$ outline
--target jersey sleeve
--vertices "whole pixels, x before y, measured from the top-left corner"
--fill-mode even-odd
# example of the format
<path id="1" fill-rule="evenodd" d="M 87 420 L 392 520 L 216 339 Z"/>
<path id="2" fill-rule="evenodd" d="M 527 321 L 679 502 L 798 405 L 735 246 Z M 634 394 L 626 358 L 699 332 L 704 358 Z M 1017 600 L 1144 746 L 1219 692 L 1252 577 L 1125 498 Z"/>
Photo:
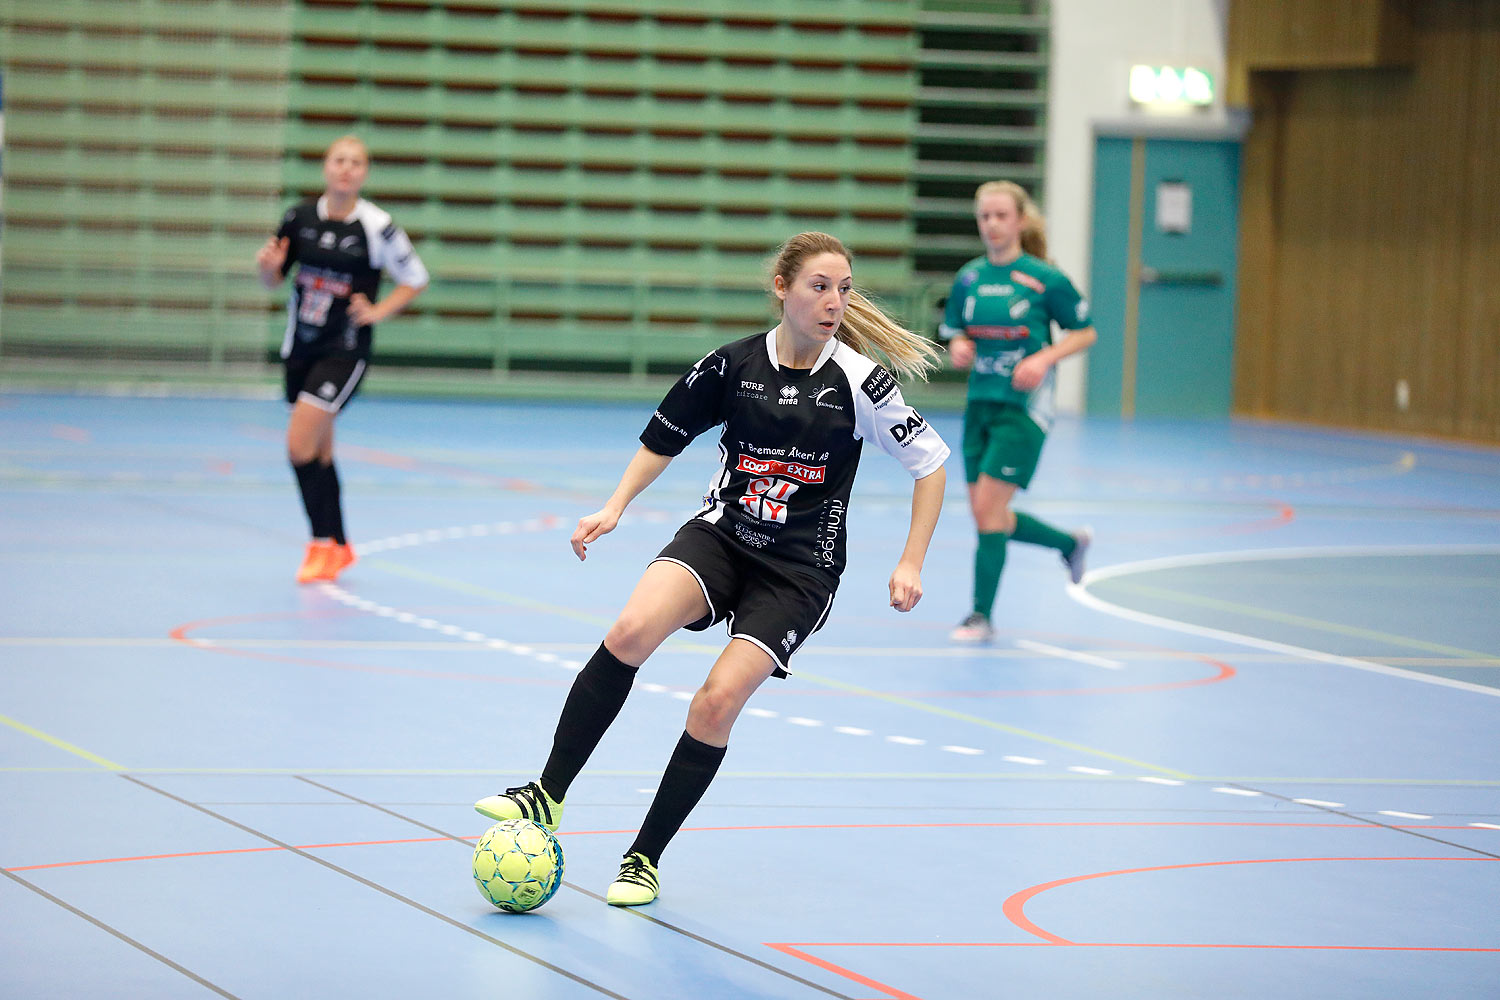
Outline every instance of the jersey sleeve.
<path id="1" fill-rule="evenodd" d="M 943 318 L 938 330 L 940 339 L 947 341 L 965 332 L 964 307 L 970 282 L 965 280 L 968 271 L 960 271 L 955 279 L 947 299 Z"/>
<path id="2" fill-rule="evenodd" d="M 874 441 L 887 453 L 898 460 L 914 479 L 925 478 L 943 465 L 951 450 L 938 434 L 913 407 L 906 403 L 895 377 L 881 365 L 874 365 L 855 394 L 856 434 L 867 441 Z"/>
<path id="3" fill-rule="evenodd" d="M 727 359 L 721 349 L 704 357 L 674 384 L 654 413 L 640 436 L 643 445 L 656 454 L 673 457 L 681 453 L 691 441 L 706 430 L 723 422 Z"/>
<path id="4" fill-rule="evenodd" d="M 371 247 L 371 266 L 388 272 L 396 284 L 420 288 L 429 284 L 430 276 L 407 235 L 394 221 L 387 221 L 379 231 L 376 245 Z"/>
<path id="5" fill-rule="evenodd" d="M 1092 322 L 1088 300 L 1082 297 L 1073 284 L 1066 276 L 1059 273 L 1053 282 L 1049 283 L 1044 296 L 1049 315 L 1062 329 L 1071 330 L 1081 329 L 1090 326 Z"/>
<path id="6" fill-rule="evenodd" d="M 280 272 L 283 277 L 287 275 L 297 259 L 297 242 L 296 233 L 297 209 L 294 207 L 287 210 L 276 232 L 276 240 L 284 238 L 288 240 L 286 256 Z"/>

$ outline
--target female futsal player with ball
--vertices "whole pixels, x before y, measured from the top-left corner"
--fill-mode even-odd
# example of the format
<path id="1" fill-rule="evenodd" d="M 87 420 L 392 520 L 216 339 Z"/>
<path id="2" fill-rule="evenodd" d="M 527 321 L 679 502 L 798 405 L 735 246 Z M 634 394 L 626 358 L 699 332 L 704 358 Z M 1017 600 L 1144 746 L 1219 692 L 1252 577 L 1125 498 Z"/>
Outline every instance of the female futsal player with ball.
<path id="1" fill-rule="evenodd" d="M 727 619 L 730 639 L 690 702 L 686 723 L 651 806 L 606 898 L 611 905 L 640 905 L 657 899 L 660 855 L 709 786 L 724 757 L 732 727 L 750 695 L 770 676 L 785 676 L 793 654 L 827 619 L 845 561 L 847 507 L 863 441 L 871 441 L 902 464 L 915 481 L 907 540 L 888 583 L 891 608 L 909 612 L 923 596 L 920 572 L 942 504 L 948 446 L 905 400 L 892 373 L 868 356 L 878 351 L 899 374 L 923 377 L 937 362 L 935 345 L 895 324 L 853 288 L 850 255 L 836 238 L 822 233 L 803 233 L 784 243 L 773 265 L 772 286 L 782 312 L 779 326 L 711 352 L 674 384 L 640 436 L 641 445 L 604 508 L 581 519 L 570 543 L 581 560 L 590 544 L 615 528 L 625 509 L 699 433 L 721 425 L 720 461 L 702 510 L 684 525 L 646 570 L 603 642 L 578 675 L 564 704 L 550 755 L 538 780 L 480 800 L 475 809 L 493 819 L 527 818 L 556 830 L 569 786 L 618 714 L 641 664 L 677 629 L 702 630 Z"/>
<path id="2" fill-rule="evenodd" d="M 405 233 L 379 208 L 358 196 L 369 173 L 369 155 L 362 141 L 351 135 L 335 140 L 326 152 L 323 167 L 326 189 L 322 197 L 289 208 L 278 230 L 260 249 L 255 258 L 262 285 L 275 289 L 296 264 L 285 335 L 281 350 L 285 373 L 285 399 L 293 406 L 287 433 L 287 448 L 313 536 L 297 575 L 298 583 L 334 579 L 356 559 L 344 531 L 339 481 L 333 461 L 335 419 L 359 388 L 370 358 L 374 324 L 400 312 L 428 285 L 428 274 Z M 378 297 L 383 270 L 390 273 L 397 286 L 383 299 Z"/>

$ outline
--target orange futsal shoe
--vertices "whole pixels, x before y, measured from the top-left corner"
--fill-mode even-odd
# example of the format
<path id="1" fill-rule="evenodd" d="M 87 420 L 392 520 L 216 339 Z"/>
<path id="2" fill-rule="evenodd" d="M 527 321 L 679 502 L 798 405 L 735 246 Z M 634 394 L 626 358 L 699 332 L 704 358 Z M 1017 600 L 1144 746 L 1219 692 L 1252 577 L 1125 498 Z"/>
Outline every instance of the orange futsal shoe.
<path id="1" fill-rule="evenodd" d="M 334 543 L 328 540 L 314 540 L 308 544 L 304 559 L 297 573 L 297 583 L 307 583 L 332 578 L 324 575 L 332 553 L 335 548 Z"/>
<path id="2" fill-rule="evenodd" d="M 335 580 L 341 572 L 356 562 L 356 555 L 351 545 L 334 543 L 329 546 L 322 567 L 322 571 L 318 579 L 330 581 Z"/>

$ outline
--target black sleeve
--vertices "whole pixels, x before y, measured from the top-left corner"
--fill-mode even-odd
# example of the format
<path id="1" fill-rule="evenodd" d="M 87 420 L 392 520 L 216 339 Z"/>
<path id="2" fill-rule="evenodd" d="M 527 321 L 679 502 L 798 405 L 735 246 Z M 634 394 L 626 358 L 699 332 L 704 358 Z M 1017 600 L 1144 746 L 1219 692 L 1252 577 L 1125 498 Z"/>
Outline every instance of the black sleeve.
<path id="1" fill-rule="evenodd" d="M 674 457 L 682 452 L 691 441 L 704 431 L 723 422 L 727 359 L 721 351 L 714 351 L 701 360 L 672 386 L 640 435 L 641 444 L 656 454 Z"/>
<path id="2" fill-rule="evenodd" d="M 276 234 L 278 240 L 284 237 L 288 239 L 288 245 L 287 254 L 280 272 L 284 278 L 296 261 L 297 241 L 296 233 L 297 210 L 294 206 L 286 212 Z"/>

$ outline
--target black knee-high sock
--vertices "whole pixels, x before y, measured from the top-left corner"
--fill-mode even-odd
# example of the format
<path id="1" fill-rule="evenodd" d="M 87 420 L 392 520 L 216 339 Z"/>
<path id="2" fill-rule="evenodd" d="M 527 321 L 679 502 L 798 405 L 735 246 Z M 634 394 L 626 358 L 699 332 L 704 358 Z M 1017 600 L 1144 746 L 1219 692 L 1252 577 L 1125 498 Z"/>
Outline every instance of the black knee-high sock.
<path id="1" fill-rule="evenodd" d="M 562 801 L 573 780 L 585 764 L 601 739 L 620 711 L 632 686 L 637 668 L 621 662 L 601 643 L 573 683 L 557 725 L 552 750 L 540 779 L 544 790 L 555 800 Z"/>
<path id="2" fill-rule="evenodd" d="M 316 539 L 325 539 L 331 537 L 326 517 L 325 480 L 320 463 L 315 459 L 306 463 L 292 465 L 308 519 L 312 537 Z"/>
<path id="3" fill-rule="evenodd" d="M 658 863 L 662 852 L 706 791 L 715 776 L 727 749 L 703 743 L 684 731 L 671 757 L 642 827 L 628 853 L 641 852 L 654 864 Z"/>
<path id="4" fill-rule="evenodd" d="M 339 479 L 334 465 L 331 460 L 327 465 L 320 465 L 324 508 L 324 520 L 333 541 L 341 545 L 346 544 L 341 504 L 341 492 Z"/>

